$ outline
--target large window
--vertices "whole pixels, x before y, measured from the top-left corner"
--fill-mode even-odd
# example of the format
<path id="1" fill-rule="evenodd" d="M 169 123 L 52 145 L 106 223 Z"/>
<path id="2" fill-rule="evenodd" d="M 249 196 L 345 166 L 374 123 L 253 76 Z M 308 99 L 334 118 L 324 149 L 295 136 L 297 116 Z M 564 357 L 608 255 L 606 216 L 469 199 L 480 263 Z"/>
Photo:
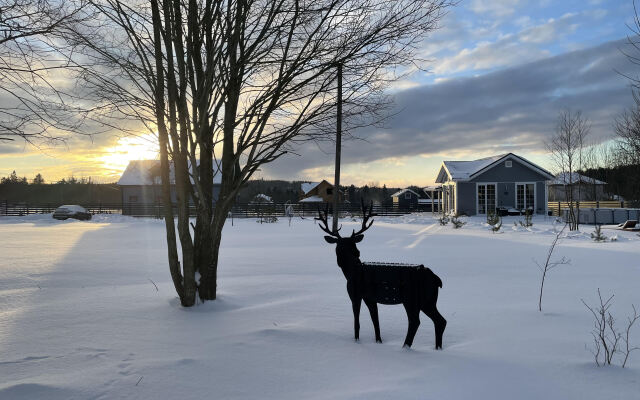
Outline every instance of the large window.
<path id="1" fill-rule="evenodd" d="M 524 210 L 528 209 L 535 210 L 535 183 L 525 183 L 521 184 L 516 184 L 516 208 L 519 210 Z"/>
<path id="2" fill-rule="evenodd" d="M 496 205 L 496 184 L 477 184 L 477 205 L 479 214 L 487 214 L 487 212 L 494 212 Z"/>

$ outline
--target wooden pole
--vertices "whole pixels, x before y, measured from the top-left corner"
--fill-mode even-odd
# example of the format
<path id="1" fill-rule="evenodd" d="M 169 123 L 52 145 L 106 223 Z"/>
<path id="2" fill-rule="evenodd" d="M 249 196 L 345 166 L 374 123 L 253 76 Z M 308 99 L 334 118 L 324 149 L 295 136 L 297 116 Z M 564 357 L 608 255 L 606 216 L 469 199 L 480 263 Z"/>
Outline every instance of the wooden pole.
<path id="1" fill-rule="evenodd" d="M 342 64 L 338 62 L 338 73 L 337 78 L 338 82 L 337 105 L 337 120 L 335 166 L 335 172 L 333 194 L 333 224 L 332 228 L 333 232 L 338 232 L 338 222 L 339 214 L 338 210 L 339 202 L 340 168 L 341 150 L 341 140 L 342 118 Z"/>

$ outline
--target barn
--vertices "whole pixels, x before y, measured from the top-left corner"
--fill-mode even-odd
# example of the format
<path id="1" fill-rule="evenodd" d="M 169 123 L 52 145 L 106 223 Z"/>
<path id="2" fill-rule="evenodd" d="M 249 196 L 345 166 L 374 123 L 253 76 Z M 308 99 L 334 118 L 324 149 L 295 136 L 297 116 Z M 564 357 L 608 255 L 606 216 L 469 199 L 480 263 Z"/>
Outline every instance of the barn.
<path id="1" fill-rule="evenodd" d="M 117 183 L 121 191 L 123 215 L 131 215 L 154 214 L 153 208 L 162 204 L 162 188 L 160 174 L 160 160 L 134 160 L 129 162 L 125 170 Z M 215 203 L 220 192 L 221 174 L 219 173 L 214 176 L 213 198 Z M 172 165 L 170 171 L 171 193 L 172 203 L 176 202 L 175 177 Z"/>

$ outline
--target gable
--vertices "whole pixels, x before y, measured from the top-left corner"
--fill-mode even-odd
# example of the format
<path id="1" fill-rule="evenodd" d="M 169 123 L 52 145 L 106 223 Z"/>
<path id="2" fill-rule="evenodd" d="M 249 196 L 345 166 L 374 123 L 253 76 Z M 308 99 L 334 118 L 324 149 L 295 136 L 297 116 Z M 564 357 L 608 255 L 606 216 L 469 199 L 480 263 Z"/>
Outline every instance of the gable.
<path id="1" fill-rule="evenodd" d="M 533 168 L 525 162 L 519 157 L 505 157 L 483 171 L 481 171 L 470 179 L 469 182 L 531 182 L 546 181 L 550 179 L 549 175 L 544 174 L 545 170 L 538 170 L 538 168 Z M 511 161 L 512 167 L 506 167 L 506 161 Z"/>

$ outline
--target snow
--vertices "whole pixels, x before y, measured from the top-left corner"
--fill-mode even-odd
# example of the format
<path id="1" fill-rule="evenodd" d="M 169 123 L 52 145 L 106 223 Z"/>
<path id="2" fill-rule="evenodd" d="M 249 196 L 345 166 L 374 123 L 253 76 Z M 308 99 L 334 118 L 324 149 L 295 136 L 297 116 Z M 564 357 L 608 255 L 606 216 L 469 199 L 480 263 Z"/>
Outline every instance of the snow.
<path id="1" fill-rule="evenodd" d="M 490 165 L 508 155 L 506 154 L 499 155 L 471 161 L 445 161 L 443 162 L 450 174 L 451 180 L 464 180 L 469 179 L 470 176 L 476 172 Z"/>
<path id="2" fill-rule="evenodd" d="M 561 173 L 557 174 L 554 180 L 549 183 L 552 185 L 562 185 L 569 184 L 582 183 L 598 185 L 605 185 L 606 183 L 601 181 L 594 178 L 588 177 L 575 172 L 570 173 L 566 172 Z"/>
<path id="3" fill-rule="evenodd" d="M 304 195 L 308 193 L 319 185 L 322 182 L 311 182 L 307 183 L 302 183 L 301 185 L 301 189 Z"/>
<path id="4" fill-rule="evenodd" d="M 65 210 L 70 212 L 73 213 L 81 212 L 86 213 L 87 211 L 85 208 L 78 205 L 62 205 L 56 209 L 56 211 L 60 211 Z"/>
<path id="5" fill-rule="evenodd" d="M 313 195 L 300 200 L 298 201 L 301 203 L 306 202 L 313 203 L 320 202 L 324 202 L 324 200 L 321 196 L 317 195 Z"/>
<path id="6" fill-rule="evenodd" d="M 334 247 L 324 242 L 322 233 L 310 218 L 266 224 L 237 219 L 225 226 L 219 272 L 219 299 L 188 309 L 180 307 L 168 273 L 163 221 L 114 215 L 96 215 L 92 221 L 54 221 L 50 214 L 0 218 L 0 399 L 176 398 L 193 399 L 594 399 L 638 399 L 640 377 L 640 353 L 632 354 L 628 367 L 596 367 L 587 348 L 591 343 L 592 318 L 580 300 L 595 304 L 599 287 L 604 295 L 616 294 L 612 311 L 621 324 L 631 311 L 631 304 L 640 305 L 640 237 L 631 232 L 603 229 L 606 236 L 618 235 L 615 242 L 597 243 L 588 237 L 593 227 L 583 226 L 581 232 L 567 234 L 556 249 L 557 257 L 568 256 L 572 264 L 554 269 L 546 279 L 542 314 L 537 309 L 540 273 L 531 259 L 542 261 L 554 236 L 553 219 L 536 216 L 530 229 L 513 225 L 522 217 L 503 217 L 503 232 L 492 234 L 481 217 L 471 217 L 462 229 L 439 225 L 429 213 L 377 219 L 359 246 L 363 260 L 425 264 L 444 280 L 437 305 L 448 323 L 442 352 L 434 350 L 433 323 L 424 316 L 411 350 L 401 349 L 408 324 L 402 306 L 379 306 L 383 344 L 376 344 L 366 306 L 362 308 L 360 343 L 353 342 L 353 319 L 343 276 L 336 264 Z M 359 221 L 344 220 L 344 232 L 359 226 Z M 631 336 L 632 343 L 640 344 L 640 327 Z"/>
<path id="7" fill-rule="evenodd" d="M 407 192 L 411 192 L 412 193 L 418 197 L 420 197 L 419 194 L 412 190 L 408 188 L 406 188 L 398 191 L 391 195 L 391 197 L 397 197 Z"/>

